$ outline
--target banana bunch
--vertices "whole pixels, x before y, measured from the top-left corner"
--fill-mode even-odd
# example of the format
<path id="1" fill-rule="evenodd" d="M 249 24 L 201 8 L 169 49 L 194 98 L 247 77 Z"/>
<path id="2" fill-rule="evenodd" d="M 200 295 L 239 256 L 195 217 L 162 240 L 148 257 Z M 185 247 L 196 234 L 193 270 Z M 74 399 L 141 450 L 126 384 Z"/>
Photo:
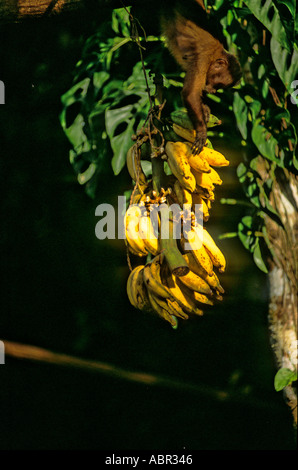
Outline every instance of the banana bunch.
<path id="1" fill-rule="evenodd" d="M 215 273 L 209 277 L 204 270 L 194 257 L 189 253 L 185 255 L 185 259 L 189 262 L 190 270 L 185 276 L 176 276 L 171 273 L 161 252 L 145 265 L 139 265 L 132 270 L 127 281 L 127 294 L 131 304 L 137 309 L 147 311 L 153 311 L 161 318 L 169 323 L 173 328 L 177 328 L 178 323 L 178 319 L 187 320 L 190 315 L 203 315 L 203 308 L 214 305 L 215 301 L 222 300 L 222 294 L 224 291 Z"/>
<path id="2" fill-rule="evenodd" d="M 130 205 L 126 212 L 124 219 L 126 242 L 131 253 L 140 257 L 146 256 L 150 253 L 155 256 L 160 252 L 159 244 L 159 240 L 156 234 L 150 217 L 145 209 L 145 205 L 142 205 L 142 200 L 141 203 L 137 205 Z"/>
<path id="3" fill-rule="evenodd" d="M 135 186 L 124 220 L 127 246 L 130 253 L 136 257 L 143 258 L 142 263 L 132 269 L 127 281 L 127 294 L 130 302 L 136 309 L 154 312 L 174 328 L 178 326 L 178 319 L 187 320 L 190 315 L 202 315 L 203 311 L 223 299 L 224 290 L 220 283 L 217 273 L 224 273 L 226 266 L 225 257 L 206 228 L 197 220 L 208 222 L 211 206 L 215 198 L 216 186 L 221 185 L 223 181 L 215 168 L 229 166 L 229 161 L 219 152 L 206 146 L 199 155 L 193 155 L 191 150 L 195 137 L 195 132 L 189 119 L 183 110 L 171 114 L 173 123 L 172 127 L 177 138 L 164 142 L 164 153 L 162 157 L 167 163 L 171 173 L 164 179 L 167 189 L 161 188 L 158 195 L 153 188 L 153 181 L 146 177 L 141 167 L 142 145 L 134 144 L 127 154 L 127 167 Z M 180 207 L 180 218 L 176 223 L 181 224 L 181 239 L 176 240 L 177 249 L 187 269 L 175 271 L 167 257 L 161 237 L 163 224 L 161 214 L 157 215 L 157 223 L 153 224 L 150 215 L 153 204 L 159 205 L 163 203 L 170 206 L 174 203 Z M 219 124 L 219 120 L 211 115 L 208 127 Z M 184 224 L 186 220 L 190 222 L 185 230 Z"/>

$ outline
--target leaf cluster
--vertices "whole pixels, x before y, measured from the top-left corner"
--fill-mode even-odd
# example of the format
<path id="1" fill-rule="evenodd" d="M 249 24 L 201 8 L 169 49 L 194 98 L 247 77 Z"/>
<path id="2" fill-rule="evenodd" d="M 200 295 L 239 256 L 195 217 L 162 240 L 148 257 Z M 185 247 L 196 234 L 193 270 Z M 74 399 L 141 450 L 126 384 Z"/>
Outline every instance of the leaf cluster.
<path id="1" fill-rule="evenodd" d="M 70 160 L 80 184 L 85 185 L 88 196 L 95 197 L 97 184 L 100 176 L 112 169 L 114 175 L 118 175 L 125 166 L 127 152 L 132 144 L 131 136 L 145 123 L 150 107 L 150 97 L 155 93 L 151 69 L 163 63 L 164 48 L 162 39 L 154 36 L 146 37 L 143 28 L 139 28 L 140 33 L 132 27 L 129 9 L 113 9 L 110 20 L 103 23 L 98 29 L 85 43 L 81 58 L 76 67 L 74 84 L 62 97 L 62 109 L 60 120 L 63 129 L 71 145 Z M 182 85 L 182 77 L 171 75 L 163 82 L 171 96 L 171 110 L 179 100 L 179 92 Z M 140 53 L 146 49 L 146 57 L 142 61 Z"/>

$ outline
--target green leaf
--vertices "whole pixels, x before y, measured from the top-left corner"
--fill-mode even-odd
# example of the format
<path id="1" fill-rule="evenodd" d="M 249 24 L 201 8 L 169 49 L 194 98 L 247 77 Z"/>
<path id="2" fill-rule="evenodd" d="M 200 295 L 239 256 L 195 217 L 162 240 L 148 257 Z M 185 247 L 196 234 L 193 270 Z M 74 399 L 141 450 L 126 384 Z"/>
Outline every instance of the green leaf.
<path id="1" fill-rule="evenodd" d="M 130 28 L 129 13 L 130 7 L 128 7 L 128 11 L 124 8 L 114 9 L 112 13 L 112 23 L 111 25 L 113 30 L 116 34 L 120 34 L 120 33 L 124 36 L 130 36 Z"/>
<path id="2" fill-rule="evenodd" d="M 65 133 L 73 147 L 75 151 L 79 153 L 84 152 L 89 152 L 91 148 L 91 145 L 88 139 L 84 130 L 85 126 L 85 118 L 80 113 L 73 122 L 71 126 L 70 126 L 65 129 Z"/>
<path id="3" fill-rule="evenodd" d="M 238 225 L 238 234 L 239 238 L 244 246 L 247 250 L 251 251 L 252 240 L 251 236 L 253 221 L 253 217 L 251 216 L 244 216 L 241 221 Z"/>
<path id="4" fill-rule="evenodd" d="M 86 96 L 90 82 L 90 78 L 85 78 L 85 79 L 77 83 L 73 86 L 65 93 L 61 96 L 61 101 L 64 106 L 69 106 L 80 99 L 82 99 Z"/>
<path id="5" fill-rule="evenodd" d="M 272 161 L 278 164 L 278 166 L 283 167 L 283 163 L 281 159 L 277 158 L 275 154 L 276 150 L 278 147 L 278 143 L 276 139 L 265 127 L 260 124 L 261 120 L 262 119 L 258 119 L 253 122 L 252 130 L 251 135 L 254 143 L 262 155 Z"/>
<path id="6" fill-rule="evenodd" d="M 149 175 L 152 175 L 152 165 L 151 161 L 143 160 L 141 162 L 141 166 L 144 173 L 147 178 L 151 176 Z"/>
<path id="7" fill-rule="evenodd" d="M 270 47 L 272 59 L 280 78 L 284 84 L 289 93 L 293 91 L 291 87 L 292 82 L 294 81 L 298 74 L 298 50 L 296 45 L 292 53 L 291 53 L 284 47 L 280 43 L 278 40 L 272 37 L 270 43 Z"/>
<path id="8" fill-rule="evenodd" d="M 86 183 L 91 179 L 95 172 L 97 168 L 97 166 L 95 163 L 91 163 L 87 170 L 84 172 L 79 174 L 78 177 L 78 183 L 82 185 Z"/>
<path id="9" fill-rule="evenodd" d="M 274 381 L 274 387 L 276 391 L 280 391 L 284 389 L 284 388 L 292 383 L 292 382 L 297 380 L 297 371 L 294 371 L 287 368 L 282 368 L 280 369 L 279 369 L 275 376 Z"/>
<path id="10" fill-rule="evenodd" d="M 131 137 L 133 133 L 133 127 L 136 119 L 132 116 L 131 111 L 134 107 L 132 105 L 128 105 L 123 108 L 119 108 L 114 110 L 106 110 L 106 128 L 110 139 L 112 150 L 113 150 L 112 167 L 115 175 L 119 174 L 125 165 L 127 152 L 130 147 L 132 143 Z M 117 129 L 118 124 L 126 124 L 126 129 L 121 133 L 115 136 L 114 134 Z"/>
<path id="11" fill-rule="evenodd" d="M 247 124 L 248 114 L 247 105 L 245 101 L 240 95 L 237 91 L 234 95 L 233 105 L 233 109 L 236 119 L 238 128 L 242 136 L 245 141 L 247 138 Z"/>
<path id="12" fill-rule="evenodd" d="M 225 239 L 234 238 L 238 236 L 238 232 L 229 232 L 219 235 L 218 239 L 221 240 Z"/>
<path id="13" fill-rule="evenodd" d="M 268 270 L 262 257 L 262 255 L 259 243 L 259 239 L 257 237 L 255 247 L 254 245 L 253 258 L 255 263 L 259 269 L 267 274 L 268 272 Z"/>
<path id="14" fill-rule="evenodd" d="M 110 78 L 110 74 L 108 72 L 104 71 L 99 71 L 101 72 L 95 72 L 93 75 L 93 84 L 96 89 L 101 89 L 106 81 Z"/>
<path id="15" fill-rule="evenodd" d="M 244 163 L 242 161 L 238 166 L 236 171 L 237 173 L 238 179 L 239 177 L 240 182 L 242 182 L 244 181 L 246 177 L 247 169 Z"/>
<path id="16" fill-rule="evenodd" d="M 253 13 L 256 17 L 271 33 L 273 38 L 289 51 L 292 51 L 287 37 L 286 31 L 282 23 L 278 10 L 272 1 L 273 0 L 265 0 L 264 4 L 259 0 L 246 0 L 245 2 L 248 7 Z"/>
<path id="17" fill-rule="evenodd" d="M 295 18 L 296 10 L 296 0 L 275 0 L 275 2 L 277 5 L 277 6 L 281 5 L 285 5 L 288 9 L 292 17 Z"/>
<path id="18" fill-rule="evenodd" d="M 262 103 L 256 99 L 254 98 L 252 102 L 249 104 L 249 108 L 253 122 L 256 119 L 260 112 L 262 107 Z"/>

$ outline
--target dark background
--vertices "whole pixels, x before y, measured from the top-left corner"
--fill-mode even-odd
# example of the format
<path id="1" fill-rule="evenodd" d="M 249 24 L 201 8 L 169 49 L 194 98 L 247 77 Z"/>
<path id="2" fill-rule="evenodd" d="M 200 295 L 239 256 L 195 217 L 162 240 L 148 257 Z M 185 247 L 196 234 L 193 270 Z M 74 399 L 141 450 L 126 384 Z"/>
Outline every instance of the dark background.
<path id="1" fill-rule="evenodd" d="M 1 295 L 0 338 L 38 346 L 58 352 L 106 362 L 121 368 L 165 376 L 181 382 L 197 385 L 198 391 L 176 390 L 169 387 L 149 386 L 86 371 L 13 359 L 8 356 L 0 369 L 0 449 L 82 449 L 111 450 L 132 449 L 167 450 L 287 450 L 295 447 L 291 414 L 281 394 L 274 391 L 273 381 L 276 370 L 267 327 L 267 277 L 257 269 L 238 239 L 226 239 L 219 242 L 227 258 L 227 272 L 220 277 L 226 292 L 224 301 L 201 318 L 194 318 L 184 323 L 175 331 L 156 317 L 144 314 L 131 307 L 126 295 L 126 280 L 129 274 L 124 241 L 97 240 L 94 231 L 96 222 L 95 209 L 100 202 L 117 204 L 117 197 L 130 187 L 130 178 L 125 170 L 115 178 L 110 169 L 101 181 L 98 199 L 92 201 L 77 182 L 68 159 L 69 145 L 59 124 L 60 96 L 70 87 L 75 64 L 79 60 L 84 40 L 92 31 L 96 23 L 90 15 L 81 12 L 53 19 L 1 26 L 0 79 L 5 83 L 6 103 L 0 107 L 1 174 Z M 232 164 L 220 172 L 225 183 L 216 192 L 217 198 L 208 227 L 215 238 L 221 233 L 236 231 L 244 207 L 220 205 L 220 197 L 244 198 L 236 176 L 236 168 L 242 157 L 236 127 L 230 115 L 223 116 L 223 110 L 215 109 L 231 138 L 215 147 L 223 151 Z M 226 401 L 220 401 L 210 391 L 226 390 L 230 395 Z M 106 20 L 104 12 L 97 22 Z"/>

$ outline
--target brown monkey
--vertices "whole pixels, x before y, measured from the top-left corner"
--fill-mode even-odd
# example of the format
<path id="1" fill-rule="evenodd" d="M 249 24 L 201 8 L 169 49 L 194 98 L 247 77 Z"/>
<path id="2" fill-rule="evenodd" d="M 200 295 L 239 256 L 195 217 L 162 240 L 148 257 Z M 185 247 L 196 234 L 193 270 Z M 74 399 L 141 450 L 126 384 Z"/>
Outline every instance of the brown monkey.
<path id="1" fill-rule="evenodd" d="M 204 92 L 215 93 L 218 89 L 233 86 L 238 82 L 241 76 L 240 65 L 235 56 L 226 52 L 222 44 L 215 36 L 213 32 L 214 28 L 209 22 L 202 0 L 176 0 L 169 2 L 165 2 L 167 7 L 161 14 L 161 28 L 167 39 L 168 47 L 176 60 L 186 72 L 182 93 L 182 97 L 196 131 L 196 139 L 192 149 L 194 154 L 200 153 L 206 141 L 207 133 L 207 123 L 209 119 L 209 108 L 204 104 L 203 99 Z"/>

